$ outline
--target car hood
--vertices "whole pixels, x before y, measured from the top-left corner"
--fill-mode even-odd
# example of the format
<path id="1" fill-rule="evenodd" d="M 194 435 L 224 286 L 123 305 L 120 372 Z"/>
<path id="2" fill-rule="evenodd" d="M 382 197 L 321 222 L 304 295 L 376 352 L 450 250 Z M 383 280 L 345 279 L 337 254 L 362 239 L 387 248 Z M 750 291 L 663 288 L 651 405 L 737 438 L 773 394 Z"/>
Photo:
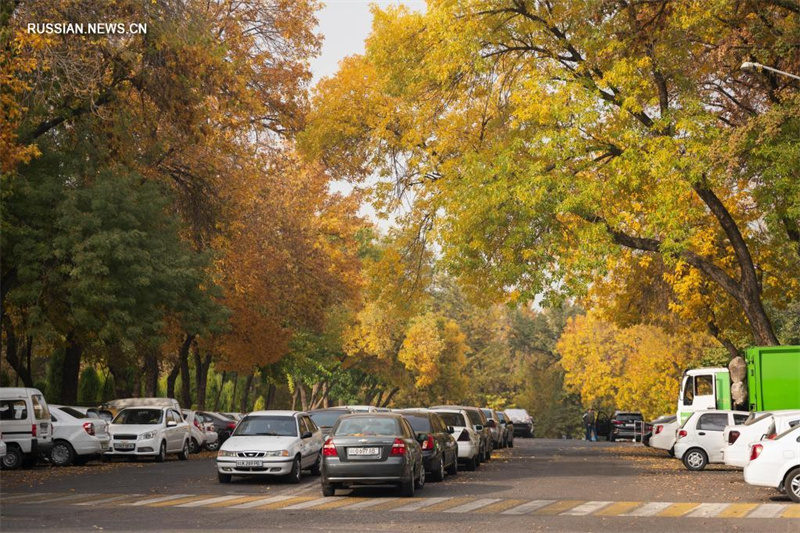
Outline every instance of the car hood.
<path id="1" fill-rule="evenodd" d="M 137 424 L 108 424 L 108 432 L 113 435 L 116 434 L 139 434 L 151 431 L 162 429 L 162 425 L 147 424 L 143 425 Z"/>
<path id="2" fill-rule="evenodd" d="M 294 444 L 298 439 L 298 437 L 260 436 L 233 436 L 225 441 L 221 449 L 227 451 L 265 451 L 286 449 Z"/>

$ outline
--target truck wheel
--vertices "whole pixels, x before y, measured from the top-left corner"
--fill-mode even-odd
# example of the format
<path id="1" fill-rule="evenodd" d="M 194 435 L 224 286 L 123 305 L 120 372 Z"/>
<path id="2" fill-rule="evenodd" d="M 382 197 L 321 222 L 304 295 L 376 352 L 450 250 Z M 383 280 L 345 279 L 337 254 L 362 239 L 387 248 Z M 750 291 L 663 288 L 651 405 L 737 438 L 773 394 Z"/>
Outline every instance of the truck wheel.
<path id="1" fill-rule="evenodd" d="M 50 454 L 50 461 L 56 466 L 68 466 L 73 463 L 75 453 L 71 445 L 67 441 L 61 440 L 57 440 L 52 447 Z"/>
<path id="2" fill-rule="evenodd" d="M 686 452 L 683 457 L 683 462 L 686 468 L 691 471 L 702 471 L 708 463 L 708 457 L 704 450 L 697 448 L 692 448 Z"/>
<path id="3" fill-rule="evenodd" d="M 2 468 L 10 470 L 16 469 L 21 467 L 23 462 L 23 455 L 20 449 L 15 445 L 8 445 L 6 455 L 2 459 Z"/>
<path id="4" fill-rule="evenodd" d="M 783 487 L 790 499 L 796 503 L 800 503 L 800 467 L 797 467 L 789 472 L 784 480 Z"/>

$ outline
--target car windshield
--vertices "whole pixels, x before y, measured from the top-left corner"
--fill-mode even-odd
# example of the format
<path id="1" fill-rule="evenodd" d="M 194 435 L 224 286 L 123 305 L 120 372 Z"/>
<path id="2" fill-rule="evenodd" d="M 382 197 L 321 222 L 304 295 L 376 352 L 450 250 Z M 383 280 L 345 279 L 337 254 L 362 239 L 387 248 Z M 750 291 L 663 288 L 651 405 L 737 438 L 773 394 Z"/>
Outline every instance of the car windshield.
<path id="1" fill-rule="evenodd" d="M 437 412 L 447 426 L 460 427 L 466 427 L 466 421 L 464 417 L 461 413 Z"/>
<path id="2" fill-rule="evenodd" d="M 113 421 L 114 424 L 135 425 L 152 425 L 161 423 L 163 416 L 163 411 L 160 409 L 150 409 L 128 408 L 119 412 Z"/>
<path id="3" fill-rule="evenodd" d="M 404 417 L 408 420 L 414 431 L 418 433 L 426 433 L 431 431 L 431 426 L 429 418 L 427 416 L 410 414 L 403 413 Z"/>
<path id="4" fill-rule="evenodd" d="M 85 418 L 89 418 L 88 416 L 84 414 L 77 410 L 70 407 L 61 407 L 60 410 L 65 413 L 75 418 L 81 419 Z"/>
<path id="5" fill-rule="evenodd" d="M 334 431 L 334 436 L 393 436 L 401 434 L 397 421 L 392 417 L 359 417 L 340 419 L 337 426 Z"/>
<path id="6" fill-rule="evenodd" d="M 332 427 L 341 416 L 348 414 L 348 410 L 336 410 L 332 411 L 326 411 L 310 412 L 310 417 L 318 427 Z"/>
<path id="7" fill-rule="evenodd" d="M 247 416 L 240 421 L 232 435 L 235 436 L 289 436 L 294 437 L 298 436 L 297 424 L 294 417 L 290 416 Z"/>

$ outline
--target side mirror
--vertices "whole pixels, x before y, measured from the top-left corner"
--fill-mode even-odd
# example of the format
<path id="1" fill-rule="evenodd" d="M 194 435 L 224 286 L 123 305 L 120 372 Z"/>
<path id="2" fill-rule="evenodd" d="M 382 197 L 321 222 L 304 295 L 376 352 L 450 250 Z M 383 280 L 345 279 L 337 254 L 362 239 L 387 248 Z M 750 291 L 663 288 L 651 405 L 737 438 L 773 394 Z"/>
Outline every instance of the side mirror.
<path id="1" fill-rule="evenodd" d="M 484 426 L 480 424 L 478 424 L 474 426 L 475 430 L 479 432 L 483 430 L 484 428 Z"/>
<path id="2" fill-rule="evenodd" d="M 304 439 L 311 438 L 313 435 L 311 431 L 307 431 L 303 433 L 302 432 L 301 439 Z"/>
<path id="3" fill-rule="evenodd" d="M 175 427 L 177 426 L 177 422 L 170 420 L 171 421 L 167 421 L 166 426 L 168 428 Z"/>
<path id="4" fill-rule="evenodd" d="M 454 432 L 455 431 L 453 426 L 447 426 L 447 431 L 449 434 L 453 434 Z"/>

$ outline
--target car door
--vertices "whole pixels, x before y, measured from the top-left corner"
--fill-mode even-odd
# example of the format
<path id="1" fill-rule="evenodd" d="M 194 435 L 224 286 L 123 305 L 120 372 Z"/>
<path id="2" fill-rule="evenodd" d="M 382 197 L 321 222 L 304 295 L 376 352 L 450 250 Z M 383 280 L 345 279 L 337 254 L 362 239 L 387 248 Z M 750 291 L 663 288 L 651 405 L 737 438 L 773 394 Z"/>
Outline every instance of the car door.
<path id="1" fill-rule="evenodd" d="M 704 449 L 708 456 L 709 462 L 714 463 L 722 462 L 722 449 L 724 444 L 722 434 L 726 425 L 732 423 L 731 414 L 727 413 L 710 412 L 700 415 L 697 422 L 695 434 L 698 445 Z"/>
<path id="2" fill-rule="evenodd" d="M 309 417 L 305 418 L 310 431 L 312 432 L 312 436 L 310 444 L 310 450 L 314 458 L 320 452 L 323 444 L 324 444 L 324 440 L 321 429 L 317 426 L 315 422 Z"/>
<path id="3" fill-rule="evenodd" d="M 168 416 L 167 420 L 174 422 L 174 427 L 167 427 L 168 450 L 176 452 L 182 450 L 183 440 L 185 430 L 181 423 L 183 418 L 177 412 L 170 408 L 167 412 Z"/>

